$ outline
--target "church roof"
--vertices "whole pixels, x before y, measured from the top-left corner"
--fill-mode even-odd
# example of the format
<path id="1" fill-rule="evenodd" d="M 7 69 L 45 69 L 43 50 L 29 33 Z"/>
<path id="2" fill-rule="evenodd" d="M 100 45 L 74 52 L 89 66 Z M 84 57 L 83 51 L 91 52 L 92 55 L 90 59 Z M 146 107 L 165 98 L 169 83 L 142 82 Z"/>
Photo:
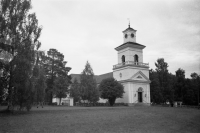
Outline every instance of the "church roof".
<path id="1" fill-rule="evenodd" d="M 129 30 L 136 31 L 138 31 L 130 27 L 130 24 L 129 26 L 125 31 L 124 29 L 123 33 Z"/>
<path id="2" fill-rule="evenodd" d="M 123 49 L 127 47 L 131 47 L 140 49 L 144 49 L 146 46 L 140 44 L 135 42 L 127 42 L 115 48 L 115 50 L 117 50 L 118 51 Z"/>
<path id="3" fill-rule="evenodd" d="M 104 79 L 113 77 L 113 72 L 109 72 L 111 73 L 108 73 L 100 75 L 94 75 L 96 80 L 97 84 L 100 84 L 103 79 L 104 81 Z M 81 80 L 80 76 L 81 78 L 81 74 L 72 74 L 70 75 L 72 79 L 71 80 L 73 83 L 75 79 L 75 77 L 80 84 L 80 78 Z"/>
<path id="4" fill-rule="evenodd" d="M 113 77 L 113 72 L 109 72 L 111 73 L 102 74 L 102 75 L 95 76 L 96 78 L 97 84 L 100 84 L 102 80 Z"/>

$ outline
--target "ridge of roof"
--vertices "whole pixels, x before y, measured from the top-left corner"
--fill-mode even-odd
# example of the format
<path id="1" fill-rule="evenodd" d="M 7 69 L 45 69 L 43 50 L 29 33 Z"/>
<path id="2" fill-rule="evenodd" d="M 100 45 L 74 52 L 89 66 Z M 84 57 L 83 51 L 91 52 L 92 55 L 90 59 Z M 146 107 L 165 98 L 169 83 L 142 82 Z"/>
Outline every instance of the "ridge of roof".
<path id="1" fill-rule="evenodd" d="M 138 31 L 130 27 L 129 27 L 122 32 L 125 32 L 129 30 Z"/>
<path id="2" fill-rule="evenodd" d="M 133 46 L 135 45 L 137 47 L 143 48 L 142 49 L 146 47 L 146 46 L 143 45 L 135 42 L 127 42 L 125 43 L 124 43 L 121 45 L 115 48 L 115 50 L 118 50 L 119 48 L 129 44 Z"/>

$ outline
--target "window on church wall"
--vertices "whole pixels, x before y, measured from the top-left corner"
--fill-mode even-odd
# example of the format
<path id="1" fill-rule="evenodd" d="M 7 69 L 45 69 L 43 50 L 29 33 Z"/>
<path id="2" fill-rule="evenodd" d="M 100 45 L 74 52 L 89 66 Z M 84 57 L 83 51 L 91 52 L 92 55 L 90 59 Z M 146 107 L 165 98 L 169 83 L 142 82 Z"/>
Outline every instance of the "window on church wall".
<path id="1" fill-rule="evenodd" d="M 122 63 L 125 63 L 125 57 L 126 56 L 122 55 Z"/>
<path id="2" fill-rule="evenodd" d="M 132 32 L 131 35 L 132 39 L 134 36 L 134 34 Z"/>
<path id="3" fill-rule="evenodd" d="M 125 34 L 125 38 L 129 37 L 127 36 L 129 35 Z"/>
<path id="4" fill-rule="evenodd" d="M 138 63 L 139 59 L 137 54 L 135 55 L 134 56 L 134 62 Z"/>

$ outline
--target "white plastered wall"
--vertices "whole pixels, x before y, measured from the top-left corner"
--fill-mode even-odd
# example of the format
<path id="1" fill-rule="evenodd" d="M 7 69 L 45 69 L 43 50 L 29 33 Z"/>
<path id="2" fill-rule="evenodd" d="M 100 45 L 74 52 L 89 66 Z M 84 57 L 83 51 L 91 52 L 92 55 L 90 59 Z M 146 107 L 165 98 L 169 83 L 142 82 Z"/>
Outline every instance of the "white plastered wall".
<path id="1" fill-rule="evenodd" d="M 143 62 L 143 51 L 140 49 L 132 48 L 128 47 L 124 49 L 119 51 L 118 52 L 118 63 L 122 63 L 122 58 L 121 60 L 123 54 L 125 57 L 125 61 L 134 61 L 134 55 L 137 54 L 139 58 L 138 62 L 139 60 L 139 62 Z"/>
<path id="2" fill-rule="evenodd" d="M 140 87 L 143 88 L 142 98 L 144 103 L 150 103 L 150 99 L 149 84 L 147 83 L 131 83 L 130 86 L 129 90 L 130 88 L 129 99 L 129 103 L 137 103 L 138 101 L 138 90 Z M 146 97 L 145 95 L 146 93 Z"/>
<path id="3" fill-rule="evenodd" d="M 124 37 L 123 36 L 124 40 L 124 43 L 129 42 L 136 42 L 136 31 L 128 31 L 124 33 L 123 35 Z M 132 39 L 131 34 L 134 34 L 134 37 Z M 126 39 L 125 37 L 125 33 L 126 34 L 128 35 Z"/>
<path id="4" fill-rule="evenodd" d="M 118 81 L 130 79 L 133 75 L 140 71 L 148 78 L 149 78 L 149 72 L 148 68 L 140 68 L 142 67 L 136 68 L 128 66 L 126 67 L 124 67 L 113 71 L 113 77 Z M 120 78 L 120 72 L 122 76 Z"/>

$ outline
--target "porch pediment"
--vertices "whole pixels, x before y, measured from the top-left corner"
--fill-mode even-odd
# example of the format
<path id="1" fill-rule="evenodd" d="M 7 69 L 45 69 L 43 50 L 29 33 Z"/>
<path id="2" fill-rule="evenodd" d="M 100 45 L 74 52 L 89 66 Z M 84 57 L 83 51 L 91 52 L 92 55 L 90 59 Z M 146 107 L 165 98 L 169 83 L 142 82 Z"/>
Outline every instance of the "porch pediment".
<path id="1" fill-rule="evenodd" d="M 130 79 L 132 80 L 145 81 L 150 81 L 146 75 L 145 77 L 145 73 L 144 75 L 141 71 L 139 71 L 133 75 Z"/>

